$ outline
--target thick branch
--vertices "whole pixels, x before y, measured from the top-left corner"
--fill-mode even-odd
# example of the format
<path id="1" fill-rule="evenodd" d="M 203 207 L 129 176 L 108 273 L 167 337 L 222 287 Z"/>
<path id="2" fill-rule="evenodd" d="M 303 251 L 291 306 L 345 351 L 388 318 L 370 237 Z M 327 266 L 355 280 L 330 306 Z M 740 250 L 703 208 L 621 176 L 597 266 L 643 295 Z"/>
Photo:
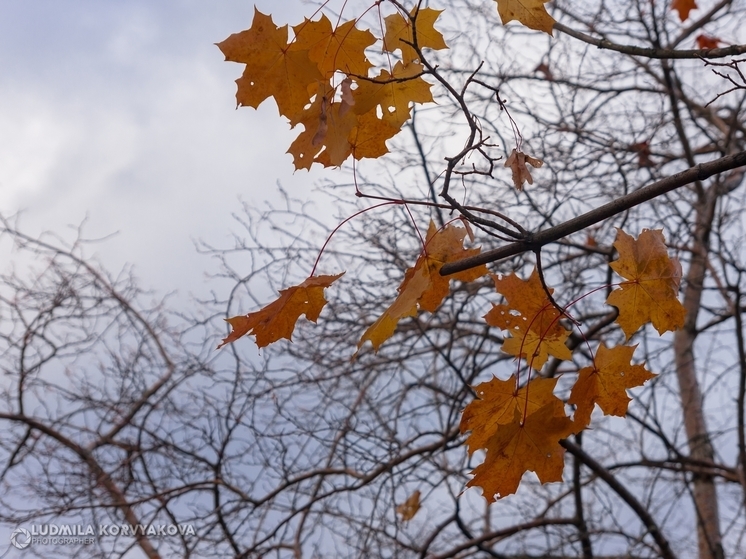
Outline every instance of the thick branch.
<path id="1" fill-rule="evenodd" d="M 617 44 L 605 39 L 595 38 L 558 22 L 554 24 L 554 28 L 579 40 L 602 49 L 615 51 L 625 54 L 655 59 L 713 59 L 739 55 L 746 52 L 746 45 L 732 45 L 727 47 L 707 49 L 679 50 L 668 48 L 651 48 Z"/>
<path id="2" fill-rule="evenodd" d="M 723 172 L 746 165 L 746 150 L 738 153 L 697 165 L 689 169 L 665 178 L 608 203 L 596 209 L 551 228 L 532 235 L 525 241 L 518 241 L 499 248 L 484 252 L 469 258 L 446 264 L 440 270 L 441 275 L 448 275 L 507 258 L 527 251 L 531 251 L 600 222 L 671 191 L 696 181 L 703 180 Z"/>

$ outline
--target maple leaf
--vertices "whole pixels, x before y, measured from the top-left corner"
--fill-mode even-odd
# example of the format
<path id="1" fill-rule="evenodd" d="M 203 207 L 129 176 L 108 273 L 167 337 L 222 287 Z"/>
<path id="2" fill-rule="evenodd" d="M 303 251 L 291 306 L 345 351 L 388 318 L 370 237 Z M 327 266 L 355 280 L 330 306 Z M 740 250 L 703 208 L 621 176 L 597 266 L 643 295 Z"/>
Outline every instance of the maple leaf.
<path id="1" fill-rule="evenodd" d="M 606 415 L 625 416 L 631 399 L 627 395 L 626 389 L 640 386 L 656 375 L 645 369 L 644 365 L 632 365 L 631 361 L 633 353 L 637 346 L 618 346 L 608 349 L 601 343 L 594 358 L 594 365 L 580 370 L 578 378 L 572 390 L 568 403 L 577 405 L 574 421 L 580 426 L 587 426 L 590 422 L 591 413 L 596 403 Z"/>
<path id="2" fill-rule="evenodd" d="M 651 168 L 655 167 L 655 163 L 650 159 L 651 153 L 650 146 L 648 141 L 644 141 L 629 145 L 629 150 L 638 154 L 638 166 L 641 168 Z"/>
<path id="3" fill-rule="evenodd" d="M 495 0 L 497 3 L 497 7 L 501 20 L 504 25 L 511 21 L 515 20 L 532 29 L 542 31 L 552 35 L 553 26 L 556 22 L 547 12 L 544 4 L 551 0 Z"/>
<path id="4" fill-rule="evenodd" d="M 323 13 L 321 19 L 315 22 L 307 19 L 303 23 L 293 27 L 295 35 L 295 42 L 290 46 L 291 51 L 307 51 L 310 60 L 316 63 L 321 74 L 327 79 L 331 78 L 335 71 L 339 70 L 347 74 L 367 75 L 368 70 L 372 65 L 365 56 L 365 49 L 375 43 L 376 39 L 369 30 L 362 31 L 357 29 L 354 20 L 346 22 L 333 29 L 331 23 Z"/>
<path id="5" fill-rule="evenodd" d="M 688 19 L 690 11 L 698 8 L 695 0 L 673 0 L 671 4 L 671 9 L 678 11 L 680 19 L 682 22 Z"/>
<path id="6" fill-rule="evenodd" d="M 546 404 L 523 420 L 521 412 L 516 408 L 513 413 L 513 420 L 508 424 L 502 426 L 486 443 L 487 452 L 484 462 L 472 471 L 473 477 L 466 485 L 482 487 L 484 498 L 489 502 L 515 493 L 525 472 L 530 470 L 536 473 L 541 483 L 561 481 L 564 467 L 564 450 L 558 441 L 576 432 L 576 428 L 572 421 L 564 414 L 564 407 L 561 401 L 557 400 Z"/>
<path id="7" fill-rule="evenodd" d="M 627 339 L 645 323 L 651 322 L 660 334 L 683 327 L 686 311 L 677 298 L 682 270 L 678 259 L 669 257 L 662 231 L 644 229 L 637 240 L 618 228 L 614 246 L 619 254 L 619 258 L 610 264 L 613 270 L 627 281 L 620 282 L 620 289 L 613 290 L 607 299 L 607 303 L 619 309 L 618 323 L 626 335 Z"/>
<path id="8" fill-rule="evenodd" d="M 407 521 L 412 519 L 420 509 L 420 491 L 416 490 L 412 495 L 408 497 L 404 503 L 396 507 L 396 512 L 401 515 L 402 521 Z"/>
<path id="9" fill-rule="evenodd" d="M 314 161 L 328 167 L 341 165 L 351 153 L 356 159 L 380 157 L 388 152 L 386 141 L 398 133 L 400 129 L 377 117 L 374 110 L 359 116 L 349 110 L 354 107 L 354 100 L 345 99 L 344 94 L 341 102 L 333 102 L 334 91 L 328 83 L 320 82 L 319 89 L 311 106 L 305 109 L 299 118 L 299 122 L 305 129 L 293 142 L 288 150 L 293 156 L 296 169 L 309 169 Z"/>
<path id="10" fill-rule="evenodd" d="M 305 129 L 293 142 L 287 152 L 294 156 L 294 164 L 296 169 L 309 169 L 314 161 L 320 162 L 326 166 L 337 166 L 342 164 L 352 152 L 352 146 L 348 138 L 359 122 L 355 114 L 347 110 L 343 112 L 344 104 L 332 102 L 334 91 L 327 82 L 320 82 L 313 103 L 300 114 L 298 121 Z"/>
<path id="11" fill-rule="evenodd" d="M 542 167 L 543 161 L 513 149 L 510 155 L 503 165 L 506 167 L 510 167 L 512 171 L 512 178 L 515 186 L 520 192 L 523 188 L 523 183 L 526 182 L 531 185 L 533 184 L 533 179 L 525 163 L 527 163 L 536 168 Z"/>
<path id="12" fill-rule="evenodd" d="M 460 424 L 461 433 L 472 431 L 466 441 L 470 455 L 478 449 L 487 447 L 487 442 L 497 431 L 502 426 L 513 422 L 516 409 L 523 416 L 532 414 L 545 405 L 559 399 L 553 394 L 558 378 L 536 378 L 517 390 L 515 374 L 506 381 L 493 377 L 490 381 L 474 386 L 477 398 L 467 405 L 463 412 Z"/>
<path id="13" fill-rule="evenodd" d="M 385 142 L 399 132 L 400 128 L 393 126 L 384 119 L 379 119 L 373 111 L 360 115 L 357 120 L 357 125 L 351 132 L 348 139 L 352 155 L 356 159 L 380 157 L 389 151 Z"/>
<path id="14" fill-rule="evenodd" d="M 386 30 L 383 40 L 383 47 L 385 51 L 394 53 L 397 49 L 401 50 L 403 60 L 405 64 L 419 59 L 417 52 L 411 45 L 415 44 L 415 34 L 417 46 L 421 49 L 428 48 L 439 50 L 448 48 L 441 33 L 434 28 L 434 23 L 442 11 L 426 8 L 418 10 L 416 5 L 410 13 L 410 17 L 405 18 L 398 12 L 388 16 L 384 19 Z"/>
<path id="15" fill-rule="evenodd" d="M 433 102 L 433 98 L 430 91 L 431 85 L 424 80 L 421 75 L 424 69 L 421 65 L 413 62 L 406 65 L 398 61 L 390 74 L 387 70 L 381 70 L 378 76 L 371 80 L 356 80 L 358 88 L 352 92 L 355 102 L 353 109 L 356 114 L 364 114 L 375 110 L 379 105 L 382 110 L 382 120 L 399 129 L 410 117 L 410 102 L 422 103 Z"/>
<path id="16" fill-rule="evenodd" d="M 472 281 L 488 273 L 485 265 L 444 277 L 439 274 L 443 264 L 479 254 L 480 248 L 466 249 L 462 245 L 467 234 L 472 237 L 465 221 L 465 227 L 459 227 L 452 223 L 447 224 L 442 230 L 438 230 L 431 220 L 428 230 L 424 250 L 413 267 L 408 269 L 398 290 L 399 294 L 395 300 L 381 316 L 365 332 L 358 343 L 358 349 L 369 339 L 376 351 L 384 341 L 392 336 L 399 321 L 403 318 L 416 315 L 418 310 L 435 312 L 450 291 L 450 280 Z"/>
<path id="17" fill-rule="evenodd" d="M 708 36 L 703 34 L 699 34 L 696 38 L 696 42 L 699 49 L 711 49 L 718 48 L 723 41 L 715 37 Z"/>
<path id="18" fill-rule="evenodd" d="M 309 59 L 309 50 L 293 50 L 289 48 L 287 25 L 277 28 L 271 17 L 261 13 L 255 8 L 254 18 L 250 29 L 230 36 L 225 40 L 217 45 L 226 56 L 226 60 L 247 64 L 241 79 L 236 80 L 238 88 L 236 96 L 239 106 L 249 106 L 256 108 L 266 99 L 271 96 L 275 98 L 280 114 L 293 121 L 310 100 L 309 87 L 323 78 L 316 65 Z"/>
<path id="19" fill-rule="evenodd" d="M 334 275 L 311 276 L 299 285 L 290 287 L 280 291 L 280 297 L 260 310 L 244 316 L 233 317 L 225 320 L 232 326 L 232 331 L 221 343 L 218 348 L 230 343 L 247 334 L 256 336 L 256 343 L 259 348 L 264 347 L 282 338 L 290 340 L 297 321 L 303 313 L 309 321 L 316 322 L 326 302 L 323 291 L 345 273 Z"/>
<path id="20" fill-rule="evenodd" d="M 573 358 L 571 352 L 565 342 L 570 333 L 559 323 L 560 313 L 551 302 L 543 288 L 537 272 L 535 268 L 528 280 L 522 280 L 514 273 L 502 278 L 492 275 L 497 291 L 506 297 L 507 304 L 495 305 L 484 317 L 488 324 L 510 332 L 511 337 L 505 339 L 501 349 L 509 354 L 526 359 L 532 367 L 538 370 L 542 367 L 550 355 L 566 360 Z"/>

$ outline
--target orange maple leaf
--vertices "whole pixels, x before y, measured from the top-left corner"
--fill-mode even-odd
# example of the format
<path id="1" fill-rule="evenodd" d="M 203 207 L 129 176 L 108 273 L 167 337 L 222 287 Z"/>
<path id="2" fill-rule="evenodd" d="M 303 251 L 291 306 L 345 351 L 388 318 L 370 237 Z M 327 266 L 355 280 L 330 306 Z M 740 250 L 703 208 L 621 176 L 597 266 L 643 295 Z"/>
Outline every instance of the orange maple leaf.
<path id="1" fill-rule="evenodd" d="M 418 310 L 435 312 L 450 291 L 450 280 L 472 281 L 488 273 L 485 265 L 444 277 L 439 274 L 443 264 L 479 254 L 480 248 L 466 249 L 462 246 L 466 236 L 471 234 L 468 224 L 464 223 L 466 227 L 459 227 L 452 223 L 447 224 L 442 230 L 438 230 L 431 220 L 429 227 L 423 252 L 418 259 L 414 267 L 408 269 L 398 290 L 399 294 L 395 300 L 381 316 L 365 332 L 358 343 L 358 350 L 369 339 L 376 351 L 383 342 L 392 336 L 399 321 L 403 318 L 416 315 Z"/>
<path id="2" fill-rule="evenodd" d="M 333 101 L 334 91 L 326 82 L 320 82 L 318 91 L 312 104 L 303 111 L 298 121 L 305 129 L 293 142 L 288 150 L 293 156 L 296 169 L 309 169 L 314 161 L 328 167 L 341 165 L 351 153 L 355 159 L 370 158 L 377 158 L 388 152 L 386 141 L 398 133 L 400 129 L 377 117 L 374 110 L 359 116 L 349 110 L 355 107 L 344 96 L 341 102 Z"/>
<path id="3" fill-rule="evenodd" d="M 503 426 L 512 423 L 517 409 L 521 416 L 532 414 L 542 407 L 556 400 L 562 402 L 553 394 L 558 378 L 536 378 L 517 390 L 515 374 L 506 381 L 494 377 L 489 381 L 474 387 L 477 398 L 467 405 L 463 412 L 460 424 L 461 433 L 472 431 L 466 441 L 470 454 L 481 448 L 487 448 L 488 440 Z"/>
<path id="4" fill-rule="evenodd" d="M 509 332 L 511 337 L 504 340 L 502 350 L 509 354 L 526 359 L 532 367 L 538 370 L 542 367 L 550 355 L 566 360 L 573 358 L 571 352 L 565 342 L 570 333 L 559 323 L 560 311 L 552 304 L 542 286 L 536 268 L 528 280 L 522 280 L 514 273 L 502 278 L 493 275 L 497 292 L 505 296 L 507 304 L 495 305 L 484 317 L 488 324 Z"/>
<path id="5" fill-rule="evenodd" d="M 422 103 L 433 102 L 433 98 L 430 91 L 431 85 L 424 80 L 421 75 L 424 69 L 420 64 L 413 62 L 406 65 L 397 61 L 391 74 L 386 70 L 382 70 L 377 77 L 371 80 L 356 79 L 357 89 L 352 92 L 355 102 L 353 109 L 356 114 L 362 114 L 377 110 L 377 106 L 381 107 L 383 120 L 398 129 L 410 118 L 410 102 Z"/>
<path id="6" fill-rule="evenodd" d="M 233 329 L 217 348 L 230 343 L 247 334 L 256 335 L 256 343 L 259 348 L 264 347 L 282 338 L 290 340 L 297 321 L 303 313 L 309 321 L 316 322 L 326 302 L 323 291 L 345 273 L 334 275 L 311 276 L 299 285 L 290 287 L 280 291 L 280 297 L 260 310 L 244 316 L 238 316 L 226 319 Z"/>
<path id="7" fill-rule="evenodd" d="M 333 29 L 331 23 L 323 13 L 321 19 L 315 22 L 307 19 L 303 23 L 293 27 L 296 38 L 289 50 L 308 51 L 309 58 L 317 64 L 319 70 L 325 79 L 330 79 L 336 70 L 348 74 L 367 75 L 368 70 L 372 65 L 365 56 L 365 49 L 375 43 L 376 39 L 369 30 L 362 31 L 357 29 L 354 20 L 346 22 Z"/>
<path id="8" fill-rule="evenodd" d="M 497 3 L 497 7 L 501 20 L 504 25 L 511 21 L 515 20 L 532 29 L 542 31 L 552 35 L 553 26 L 556 22 L 548 13 L 544 5 L 551 0 L 495 0 Z"/>
<path id="9" fill-rule="evenodd" d="M 344 104 L 333 102 L 334 90 L 325 82 L 319 82 L 318 90 L 312 104 L 299 115 L 298 122 L 306 128 L 292 143 L 288 151 L 294 158 L 295 169 L 309 169 L 314 161 L 320 162 L 328 166 L 337 166 L 342 164 L 352 151 L 352 147 L 349 141 L 349 136 L 358 123 L 358 119 L 354 113 L 347 111 L 342 111 Z M 319 154 L 323 151 L 323 157 Z"/>
<path id="10" fill-rule="evenodd" d="M 647 370 L 642 364 L 636 365 L 631 364 L 632 355 L 637 346 L 618 346 L 608 349 L 601 343 L 596 354 L 593 366 L 582 368 L 579 372 L 579 376 L 572 390 L 568 403 L 577 405 L 574 420 L 580 426 L 587 426 L 590 422 L 591 413 L 596 403 L 606 415 L 625 416 L 631 400 L 628 396 L 626 390 L 635 387 L 640 386 L 656 375 Z"/>
<path id="11" fill-rule="evenodd" d="M 416 5 L 410 13 L 410 17 L 404 17 L 398 12 L 384 18 L 386 30 L 383 40 L 383 47 L 385 51 L 394 53 L 397 49 L 401 50 L 403 60 L 405 64 L 419 59 L 419 55 L 411 45 L 415 44 L 415 34 L 417 46 L 421 49 L 428 48 L 439 50 L 448 48 L 441 33 L 434 28 L 434 23 L 442 11 L 426 8 L 418 10 Z"/>
<path id="12" fill-rule="evenodd" d="M 699 49 L 711 49 L 718 48 L 723 41 L 717 38 L 702 34 L 700 34 L 695 38 L 696 42 Z"/>
<path id="13" fill-rule="evenodd" d="M 363 158 L 377 158 L 389 152 L 385 142 L 399 132 L 400 128 L 392 125 L 387 121 L 376 116 L 375 111 L 372 111 L 358 116 L 356 128 L 352 130 L 348 138 L 352 154 L 355 159 L 359 160 Z"/>
<path id="14" fill-rule="evenodd" d="M 310 60 L 308 50 L 294 50 L 289 48 L 287 26 L 277 27 L 270 16 L 264 15 L 256 9 L 251 29 L 230 36 L 224 41 L 217 45 L 226 56 L 226 60 L 247 64 L 241 79 L 236 80 L 238 88 L 236 96 L 239 106 L 249 106 L 256 108 L 270 96 L 274 97 L 281 115 L 288 117 L 292 122 L 296 119 L 310 99 L 309 87 L 323 78 L 316 65 Z"/>
<path id="15" fill-rule="evenodd" d="M 499 430 L 487 441 L 485 461 L 472 471 L 474 476 L 466 485 L 482 487 L 484 497 L 489 503 L 515 493 L 525 472 L 530 470 L 536 473 L 541 483 L 561 481 L 564 467 L 564 450 L 558 441 L 578 431 L 575 425 L 564 413 L 564 407 L 561 401 L 557 400 L 546 404 L 523 420 L 521 412 L 516 408 L 513 413 L 513 419 L 509 424 L 500 426 Z"/>
<path id="16" fill-rule="evenodd" d="M 533 179 L 526 165 L 527 163 L 536 168 L 543 166 L 543 161 L 528 155 L 513 148 L 510 156 L 507 159 L 504 164 L 505 167 L 510 167 L 512 171 L 512 178 L 515 186 L 518 191 L 523 190 L 523 183 L 526 182 L 531 185 L 533 184 Z"/>
<path id="17" fill-rule="evenodd" d="M 420 509 L 420 491 L 416 490 L 412 495 L 408 497 L 404 503 L 396 507 L 396 512 L 401 515 L 402 521 L 407 521 L 412 519 Z"/>
<path id="18" fill-rule="evenodd" d="M 690 11 L 698 8 L 695 0 L 673 0 L 671 4 L 671 9 L 678 11 L 680 19 L 682 22 L 688 19 Z"/>
<path id="19" fill-rule="evenodd" d="M 619 254 L 619 258 L 610 264 L 613 270 L 627 281 L 620 282 L 620 289 L 613 290 L 607 299 L 607 303 L 619 309 L 618 323 L 628 338 L 647 322 L 651 322 L 660 334 L 683 327 L 686 311 L 677 298 L 682 270 L 678 259 L 669 257 L 662 231 L 645 229 L 636 240 L 619 228 L 614 246 Z"/>

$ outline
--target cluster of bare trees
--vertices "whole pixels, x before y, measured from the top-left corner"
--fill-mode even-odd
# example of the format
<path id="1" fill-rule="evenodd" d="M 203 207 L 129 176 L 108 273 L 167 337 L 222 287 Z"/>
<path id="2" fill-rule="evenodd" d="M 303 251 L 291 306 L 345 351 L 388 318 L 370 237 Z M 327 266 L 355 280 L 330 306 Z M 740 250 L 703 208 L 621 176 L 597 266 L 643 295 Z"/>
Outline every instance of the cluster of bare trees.
<path id="1" fill-rule="evenodd" d="M 337 231 L 321 259 L 320 273 L 348 272 L 333 289 L 318 325 L 301 324 L 292 339 L 257 353 L 248 339 L 214 352 L 226 328 L 221 318 L 255 309 L 310 271 L 329 230 L 326 208 L 288 200 L 286 206 L 266 213 L 246 205 L 235 247 L 202 247 L 219 262 L 216 284 L 223 294 L 178 313 L 140 289 L 127 272 L 112 276 L 87 257 L 82 238 L 69 245 L 54 237 L 29 238 L 10 221 L 2 221 L 0 237 L 15 242 L 18 265 L 0 279 L 0 523 L 9 528 L 45 523 L 193 525 L 195 533 L 168 537 L 105 535 L 84 546 L 31 546 L 14 554 L 44 557 L 267 557 L 734 558 L 746 555 L 746 295 L 746 182 L 744 178 L 746 127 L 746 5 L 737 0 L 705 1 L 683 24 L 666 0 L 555 2 L 555 39 L 500 24 L 491 0 L 451 0 L 443 5 L 442 27 L 451 51 L 422 54 L 433 73 L 430 81 L 452 83 L 453 90 L 439 89 L 438 105 L 418 111 L 384 163 L 359 166 L 355 184 L 367 196 L 432 200 L 447 187 L 447 207 L 393 205 L 362 214 Z M 521 231 L 542 232 L 650 185 L 670 182 L 654 199 L 578 229 L 540 247 L 542 270 L 561 305 L 608 285 L 577 302 L 571 311 L 584 329 L 568 342 L 579 349 L 574 362 L 550 361 L 540 374 L 559 377 L 560 394 L 589 359 L 580 342 L 623 342 L 614 309 L 602 303 L 615 280 L 608 266 L 616 227 L 638 235 L 642 228 L 663 228 L 671 250 L 683 263 L 682 300 L 687 310 L 686 327 L 670 336 L 646 329 L 631 340 L 657 378 L 635 392 L 627 419 L 594 417 L 591 430 L 566 442 L 565 482 L 542 486 L 528 473 L 517 494 L 488 507 L 478 490 L 463 490 L 481 456 L 468 458 L 458 426 L 462 409 L 474 398 L 473 386 L 495 375 L 506 379 L 519 365 L 499 350 L 503 337 L 481 318 L 498 299 L 489 280 L 457 285 L 438 313 L 407 319 L 377 354 L 367 347 L 351 360 L 361 333 L 384 309 L 421 248 L 414 223 L 445 222 L 460 211 L 472 219 L 484 251 L 530 240 Z M 515 190 L 501 160 L 517 143 L 546 164 L 523 193 Z M 370 203 L 352 196 L 355 186 L 337 183 L 328 190 L 341 219 Z M 537 261 L 532 252 L 516 251 L 491 265 L 494 272 L 528 275 Z M 419 490 L 422 508 L 405 522 L 395 508 Z M 720 48 L 700 51 L 694 41 L 700 33 L 720 40 Z M 507 215 L 520 226 L 512 237 L 491 224 Z"/>

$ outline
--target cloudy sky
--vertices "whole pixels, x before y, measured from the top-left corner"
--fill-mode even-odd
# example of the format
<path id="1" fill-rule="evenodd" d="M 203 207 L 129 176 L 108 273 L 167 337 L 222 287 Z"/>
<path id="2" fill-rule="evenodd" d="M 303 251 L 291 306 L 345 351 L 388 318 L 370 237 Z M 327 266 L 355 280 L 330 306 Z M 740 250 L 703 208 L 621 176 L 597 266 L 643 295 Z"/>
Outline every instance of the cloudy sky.
<path id="1" fill-rule="evenodd" d="M 260 205 L 273 197 L 278 180 L 291 193 L 303 197 L 323 173 L 293 172 L 291 156 L 284 154 L 293 137 L 269 100 L 258 111 L 248 108 L 235 110 L 235 80 L 241 73 L 241 65 L 226 62 L 214 43 L 250 26 L 254 3 L 244 0 L 115 0 L 7 0 L 0 3 L 0 211 L 5 215 L 23 211 L 21 223 L 27 232 L 59 231 L 88 217 L 86 231 L 90 237 L 119 232 L 96 251 L 110 270 L 131 262 L 145 286 L 164 291 L 198 292 L 210 263 L 194 251 L 193 238 L 227 246 L 239 197 Z M 278 2 L 256 0 L 259 10 L 272 13 L 279 24 L 299 22 L 310 7 L 297 0 Z"/>

